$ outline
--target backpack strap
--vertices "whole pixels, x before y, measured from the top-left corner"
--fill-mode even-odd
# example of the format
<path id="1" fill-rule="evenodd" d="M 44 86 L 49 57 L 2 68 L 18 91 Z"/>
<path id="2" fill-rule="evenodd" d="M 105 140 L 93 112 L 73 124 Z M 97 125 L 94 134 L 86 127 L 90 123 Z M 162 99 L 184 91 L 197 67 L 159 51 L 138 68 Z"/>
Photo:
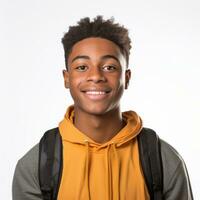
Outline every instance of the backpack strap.
<path id="1" fill-rule="evenodd" d="M 39 173 L 39 181 L 40 187 L 42 194 L 44 200 L 56 200 L 60 183 L 62 172 L 62 141 L 60 133 L 58 128 L 53 128 L 55 129 L 48 130 L 43 136 L 40 141 L 39 146 L 39 169 L 38 167 Z"/>
<path id="2" fill-rule="evenodd" d="M 160 140 L 158 136 L 152 129 L 144 128 L 143 128 L 137 138 L 138 138 L 138 144 L 139 148 L 140 160 L 142 167 L 145 179 L 150 196 L 151 200 L 162 200 L 163 182 L 162 160 L 161 155 L 160 144 Z"/>

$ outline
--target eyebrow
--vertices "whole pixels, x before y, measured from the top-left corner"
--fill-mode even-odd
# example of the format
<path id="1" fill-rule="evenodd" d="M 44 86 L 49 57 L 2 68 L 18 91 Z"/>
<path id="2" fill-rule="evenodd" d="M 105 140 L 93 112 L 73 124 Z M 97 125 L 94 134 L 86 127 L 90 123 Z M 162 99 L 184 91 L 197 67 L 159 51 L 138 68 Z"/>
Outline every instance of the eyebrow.
<path id="1" fill-rule="evenodd" d="M 110 59 L 111 58 L 115 60 L 119 63 L 120 63 L 119 59 L 115 56 L 113 55 L 108 55 L 110 54 L 106 55 L 105 55 L 100 58 L 102 60 Z M 74 57 L 71 62 L 72 64 L 75 60 L 80 59 L 86 59 L 90 60 L 90 57 L 85 55 L 79 55 L 75 57 Z"/>

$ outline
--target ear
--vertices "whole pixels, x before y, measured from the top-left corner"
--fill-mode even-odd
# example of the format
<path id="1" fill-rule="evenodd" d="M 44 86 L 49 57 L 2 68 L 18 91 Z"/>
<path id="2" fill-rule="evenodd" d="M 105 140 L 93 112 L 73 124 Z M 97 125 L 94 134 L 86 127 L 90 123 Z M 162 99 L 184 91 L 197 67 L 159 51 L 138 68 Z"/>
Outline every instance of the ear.
<path id="1" fill-rule="evenodd" d="M 67 88 L 68 90 L 69 86 L 69 72 L 66 70 L 61 71 L 63 72 L 64 84 L 65 88 Z"/>
<path id="2" fill-rule="evenodd" d="M 128 68 L 125 72 L 125 89 L 128 89 L 129 82 L 131 77 L 131 70 L 129 69 Z"/>

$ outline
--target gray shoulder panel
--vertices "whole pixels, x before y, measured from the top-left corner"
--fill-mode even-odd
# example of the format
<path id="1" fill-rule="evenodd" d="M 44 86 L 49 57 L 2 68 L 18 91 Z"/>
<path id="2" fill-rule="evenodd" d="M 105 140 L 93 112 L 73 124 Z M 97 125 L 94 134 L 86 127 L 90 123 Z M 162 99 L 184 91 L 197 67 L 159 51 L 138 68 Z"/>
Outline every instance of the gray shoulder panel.
<path id="1" fill-rule="evenodd" d="M 186 200 L 191 200 L 193 199 L 192 194 L 189 178 L 187 171 L 186 166 L 182 158 L 176 150 L 171 146 L 167 143 L 165 141 L 161 140 L 161 152 L 163 167 L 163 181 L 164 195 L 164 199 L 167 200 L 173 200 L 177 199 Z"/>
<path id="2" fill-rule="evenodd" d="M 37 144 L 20 159 L 17 164 L 14 175 L 12 188 L 12 192 L 13 200 L 42 200 L 41 192 L 40 190 L 38 178 L 38 166 L 39 148 L 39 144 Z"/>

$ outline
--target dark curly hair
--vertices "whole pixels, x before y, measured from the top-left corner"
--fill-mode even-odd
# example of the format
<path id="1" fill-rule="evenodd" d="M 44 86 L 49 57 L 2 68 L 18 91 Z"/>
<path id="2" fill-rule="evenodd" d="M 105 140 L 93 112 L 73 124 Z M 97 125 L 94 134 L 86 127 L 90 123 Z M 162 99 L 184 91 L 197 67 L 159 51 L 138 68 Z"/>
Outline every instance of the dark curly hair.
<path id="1" fill-rule="evenodd" d="M 91 21 L 89 17 L 82 18 L 75 26 L 70 26 L 68 32 L 64 34 L 64 36 L 62 39 L 62 43 L 64 48 L 65 56 L 65 62 L 67 70 L 68 68 L 68 57 L 71 51 L 74 44 L 86 38 L 93 37 L 98 37 L 110 40 L 111 41 L 118 45 L 122 53 L 125 57 L 127 62 L 127 66 L 128 66 L 130 50 L 131 48 L 131 41 L 128 35 L 128 30 L 123 26 L 117 23 L 114 23 L 114 19 L 113 17 L 107 20 L 104 20 L 102 16 L 97 16 L 97 17 L 92 20 L 94 21 Z"/>

